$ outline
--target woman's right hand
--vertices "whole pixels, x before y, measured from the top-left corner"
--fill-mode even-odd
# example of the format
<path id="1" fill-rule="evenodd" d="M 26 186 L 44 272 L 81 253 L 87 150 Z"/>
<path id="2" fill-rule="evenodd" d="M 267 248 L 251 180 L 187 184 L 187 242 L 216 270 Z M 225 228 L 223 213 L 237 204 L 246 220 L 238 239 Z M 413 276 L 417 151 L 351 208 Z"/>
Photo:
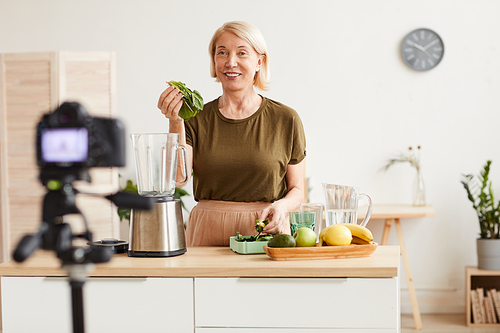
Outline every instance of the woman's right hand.
<path id="1" fill-rule="evenodd" d="M 170 85 L 160 96 L 158 103 L 158 107 L 164 116 L 171 121 L 176 122 L 182 122 L 183 120 L 178 114 L 181 108 L 183 102 L 182 101 L 183 94 L 176 88 Z"/>
<path id="2" fill-rule="evenodd" d="M 182 106 L 182 98 L 184 95 L 176 88 L 170 85 L 160 96 L 157 105 L 161 112 L 169 121 L 169 133 L 179 133 L 179 144 L 185 146 L 187 149 L 187 156 L 186 164 L 188 172 L 188 180 L 191 174 L 193 162 L 193 148 L 189 145 L 187 145 L 185 132 L 184 121 L 178 114 Z M 182 182 L 185 176 L 181 158 L 178 158 L 177 165 L 177 182 Z"/>

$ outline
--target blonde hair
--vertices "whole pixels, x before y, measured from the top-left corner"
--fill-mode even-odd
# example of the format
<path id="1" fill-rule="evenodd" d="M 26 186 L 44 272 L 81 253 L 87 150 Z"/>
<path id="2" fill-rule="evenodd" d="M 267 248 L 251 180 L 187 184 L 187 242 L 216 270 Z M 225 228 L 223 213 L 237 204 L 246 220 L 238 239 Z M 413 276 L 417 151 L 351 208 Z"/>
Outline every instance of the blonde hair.
<path id="1" fill-rule="evenodd" d="M 264 38 L 259 29 L 249 23 L 241 21 L 234 21 L 230 22 L 227 22 L 218 29 L 215 32 L 209 44 L 209 53 L 211 58 L 210 71 L 211 77 L 215 78 L 218 83 L 215 67 L 215 55 L 216 43 L 223 32 L 230 32 L 249 43 L 258 55 L 263 56 L 262 66 L 255 76 L 253 85 L 262 91 L 266 91 L 268 88 L 270 76 L 268 61 L 268 50 Z"/>

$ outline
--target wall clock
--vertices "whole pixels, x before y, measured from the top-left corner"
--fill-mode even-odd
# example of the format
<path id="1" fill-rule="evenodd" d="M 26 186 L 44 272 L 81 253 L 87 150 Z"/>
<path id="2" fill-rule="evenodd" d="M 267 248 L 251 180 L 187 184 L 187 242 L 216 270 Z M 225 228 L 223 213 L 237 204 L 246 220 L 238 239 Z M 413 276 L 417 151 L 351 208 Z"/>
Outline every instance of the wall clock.
<path id="1" fill-rule="evenodd" d="M 437 66 L 443 58 L 444 52 L 444 45 L 440 36 L 435 32 L 429 29 L 424 28 L 420 28 L 411 32 L 405 36 L 401 44 L 401 54 L 404 61 L 410 68 L 419 71 L 427 71 Z"/>

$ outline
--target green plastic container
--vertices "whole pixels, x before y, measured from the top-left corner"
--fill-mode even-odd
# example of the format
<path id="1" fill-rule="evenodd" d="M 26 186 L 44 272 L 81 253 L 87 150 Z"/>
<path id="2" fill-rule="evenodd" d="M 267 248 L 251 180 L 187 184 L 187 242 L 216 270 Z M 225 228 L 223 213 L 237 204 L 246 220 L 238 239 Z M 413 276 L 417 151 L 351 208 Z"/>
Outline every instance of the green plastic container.
<path id="1" fill-rule="evenodd" d="M 230 248 L 235 252 L 241 254 L 264 254 L 263 246 L 268 244 L 267 243 L 268 241 L 243 242 L 240 242 L 236 240 L 236 236 L 232 236 L 234 237 L 230 237 Z"/>

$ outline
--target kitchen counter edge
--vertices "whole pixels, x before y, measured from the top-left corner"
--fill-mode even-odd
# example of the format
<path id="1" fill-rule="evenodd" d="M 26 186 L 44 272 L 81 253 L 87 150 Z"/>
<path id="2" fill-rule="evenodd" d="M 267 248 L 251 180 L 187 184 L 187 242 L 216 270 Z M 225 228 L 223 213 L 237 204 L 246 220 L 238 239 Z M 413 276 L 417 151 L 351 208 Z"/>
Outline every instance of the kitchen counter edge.
<path id="1" fill-rule="evenodd" d="M 96 264 L 88 269 L 88 276 L 93 277 L 260 277 L 304 277 L 397 277 L 400 259 L 400 246 L 379 246 L 370 257 L 342 259 L 292 260 L 276 261 L 264 254 L 250 255 L 243 255 L 235 253 L 228 247 L 194 247 L 188 248 L 186 253 L 180 256 L 161 258 L 135 258 L 129 257 L 125 254 L 115 254 L 110 262 L 101 264 Z M 67 271 L 61 268 L 61 264 L 53 252 L 39 251 L 22 263 L 17 263 L 13 260 L 0 264 L 0 276 L 67 276 Z"/>

